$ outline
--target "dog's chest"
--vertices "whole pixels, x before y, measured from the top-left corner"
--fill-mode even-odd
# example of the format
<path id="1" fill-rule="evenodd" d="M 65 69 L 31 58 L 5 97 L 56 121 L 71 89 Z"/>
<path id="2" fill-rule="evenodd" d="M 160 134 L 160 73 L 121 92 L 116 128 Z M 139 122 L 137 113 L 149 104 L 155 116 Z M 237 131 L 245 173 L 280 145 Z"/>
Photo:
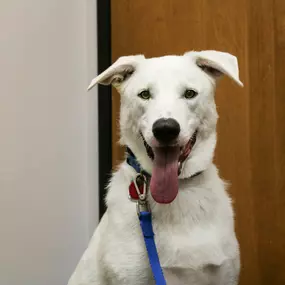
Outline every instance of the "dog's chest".
<path id="1" fill-rule="evenodd" d="M 155 237 L 162 266 L 166 268 L 189 268 L 196 269 L 201 268 L 210 264 L 219 265 L 224 261 L 225 257 L 218 236 L 214 227 L 209 227 L 195 226 L 191 228 L 182 223 L 178 225 L 166 225 L 154 224 L 154 229 L 156 233 Z"/>
<path id="2" fill-rule="evenodd" d="M 226 223 L 221 223 L 217 213 L 218 203 L 215 195 L 205 187 L 199 187 L 199 189 L 188 191 L 189 185 L 183 184 L 180 192 L 174 202 L 169 205 L 160 205 L 153 203 L 151 197 L 149 197 L 150 207 L 152 211 L 155 240 L 161 264 L 164 272 L 173 276 L 175 276 L 177 272 L 186 279 L 193 280 L 192 284 L 209 284 L 206 282 L 198 282 L 194 281 L 200 278 L 200 274 L 203 269 L 210 265 L 218 267 L 226 260 L 228 255 L 224 252 L 221 237 L 226 235 L 223 229 L 227 227 Z M 103 261 L 108 269 L 109 283 L 116 281 L 114 284 L 153 284 L 152 272 L 151 272 L 147 253 L 138 217 L 136 211 L 136 205 L 128 200 L 125 196 L 119 195 L 117 189 L 117 185 L 125 185 L 121 188 L 127 189 L 129 181 L 123 180 L 122 176 L 117 176 L 108 195 L 109 217 L 108 230 L 107 228 L 108 235 L 104 237 L 104 244 L 108 245 Z M 224 216 L 230 215 L 225 211 Z"/>
<path id="3" fill-rule="evenodd" d="M 153 225 L 155 233 L 155 239 L 161 264 L 164 272 L 168 275 L 173 275 L 172 272 L 183 271 L 185 276 L 194 280 L 198 279 L 199 271 L 205 266 L 211 264 L 220 265 L 224 258 L 222 251 L 218 244 L 211 229 L 204 230 L 200 228 L 195 228 L 189 229 L 186 224 L 181 223 L 176 225 L 164 223 L 154 220 Z M 128 223 L 128 228 L 120 229 L 118 238 L 112 238 L 109 252 L 107 256 L 107 263 L 112 264 L 111 275 L 114 275 L 125 284 L 152 284 L 152 275 L 146 250 L 143 238 L 137 217 L 133 217 L 134 219 Z M 135 281 L 136 279 L 136 283 L 131 283 Z"/>

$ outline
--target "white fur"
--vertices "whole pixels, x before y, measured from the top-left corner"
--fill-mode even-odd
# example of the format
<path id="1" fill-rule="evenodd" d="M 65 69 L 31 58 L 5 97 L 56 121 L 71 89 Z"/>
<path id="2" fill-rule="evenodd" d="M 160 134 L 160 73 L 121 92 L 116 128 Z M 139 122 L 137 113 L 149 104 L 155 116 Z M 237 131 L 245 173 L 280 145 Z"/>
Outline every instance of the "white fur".
<path id="1" fill-rule="evenodd" d="M 226 53 L 211 51 L 201 52 L 189 52 L 182 56 L 169 56 L 147 59 L 141 56 L 122 57 L 104 72 L 93 80 L 88 88 L 92 88 L 96 83 L 107 84 L 112 83 L 121 93 L 121 106 L 120 119 L 121 143 L 130 147 L 145 170 L 152 172 L 152 162 L 148 156 L 139 133 L 141 132 L 149 145 L 153 146 L 156 142 L 152 133 L 152 125 L 158 119 L 163 117 L 176 119 L 180 125 L 181 130 L 178 141 L 181 146 L 186 144 L 196 129 L 198 129 L 197 140 L 190 155 L 184 164 L 179 180 L 179 194 L 171 204 L 165 205 L 157 204 L 149 193 L 148 200 L 151 208 L 156 242 L 160 259 L 168 284 L 227 285 L 237 285 L 239 272 L 239 249 L 234 230 L 234 220 L 231 202 L 225 190 L 225 184 L 219 177 L 217 169 L 212 162 L 216 141 L 216 130 L 217 116 L 214 94 L 217 74 L 226 74 L 241 85 L 236 57 Z M 113 176 L 109 185 L 106 200 L 108 209 L 96 230 L 88 247 L 67 285 L 101 285 L 126 284 L 133 285 L 154 284 L 136 210 L 136 205 L 128 200 L 128 188 L 136 173 L 130 166 L 123 162 Z M 199 94 L 194 99 L 184 99 L 183 94 L 186 89 L 195 89 Z M 143 100 L 136 95 L 144 89 L 149 89 L 153 97 L 149 100 Z M 193 178 L 188 177 L 202 169 L 203 173 Z"/>

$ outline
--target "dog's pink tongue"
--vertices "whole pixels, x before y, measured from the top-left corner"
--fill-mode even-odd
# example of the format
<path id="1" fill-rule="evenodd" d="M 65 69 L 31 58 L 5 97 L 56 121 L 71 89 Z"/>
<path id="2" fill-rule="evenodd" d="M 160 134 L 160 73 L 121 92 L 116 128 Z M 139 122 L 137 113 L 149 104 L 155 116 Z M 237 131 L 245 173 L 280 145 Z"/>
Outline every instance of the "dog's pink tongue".
<path id="1" fill-rule="evenodd" d="M 150 190 L 153 198 L 156 202 L 161 203 L 171 203 L 176 197 L 178 193 L 178 163 L 180 152 L 180 147 L 162 147 L 160 148 L 154 148 L 154 163 L 150 185 Z"/>

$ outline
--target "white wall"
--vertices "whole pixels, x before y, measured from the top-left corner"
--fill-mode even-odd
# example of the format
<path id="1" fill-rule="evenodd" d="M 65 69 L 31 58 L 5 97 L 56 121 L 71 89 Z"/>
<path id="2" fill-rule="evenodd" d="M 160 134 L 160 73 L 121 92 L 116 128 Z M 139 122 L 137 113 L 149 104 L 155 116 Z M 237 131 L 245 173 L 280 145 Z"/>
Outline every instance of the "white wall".
<path id="1" fill-rule="evenodd" d="M 0 285 L 65 285 L 81 255 L 98 220 L 97 165 L 97 95 L 95 90 L 87 94 L 86 89 L 91 79 L 96 73 L 97 60 L 96 55 L 96 0 L 1 0 L 0 5 L 0 232 Z"/>

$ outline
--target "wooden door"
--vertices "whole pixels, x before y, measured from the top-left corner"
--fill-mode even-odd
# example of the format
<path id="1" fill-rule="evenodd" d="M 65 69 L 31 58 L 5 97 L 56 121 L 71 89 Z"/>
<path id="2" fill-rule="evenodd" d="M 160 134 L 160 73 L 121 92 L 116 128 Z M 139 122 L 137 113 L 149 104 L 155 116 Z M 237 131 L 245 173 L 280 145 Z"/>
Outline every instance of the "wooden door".
<path id="1" fill-rule="evenodd" d="M 285 284 L 285 114 L 285 0 L 279 0 L 157 0 L 153 1 L 141 0 L 112 0 L 111 11 L 112 17 L 112 57 L 115 61 L 119 56 L 142 53 L 149 57 L 167 54 L 180 54 L 190 50 L 214 49 L 229 52 L 237 56 L 239 60 L 241 78 L 246 87 L 241 89 L 227 79 L 222 80 L 217 90 L 216 101 L 220 118 L 218 125 L 218 143 L 215 159 L 223 178 L 231 182 L 230 193 L 233 198 L 236 217 L 236 229 L 241 248 L 242 260 L 242 271 L 240 284 L 245 285 Z M 117 124 L 120 100 L 118 94 L 113 94 L 113 165 L 122 159 L 122 150 L 118 145 L 118 131 Z"/>

